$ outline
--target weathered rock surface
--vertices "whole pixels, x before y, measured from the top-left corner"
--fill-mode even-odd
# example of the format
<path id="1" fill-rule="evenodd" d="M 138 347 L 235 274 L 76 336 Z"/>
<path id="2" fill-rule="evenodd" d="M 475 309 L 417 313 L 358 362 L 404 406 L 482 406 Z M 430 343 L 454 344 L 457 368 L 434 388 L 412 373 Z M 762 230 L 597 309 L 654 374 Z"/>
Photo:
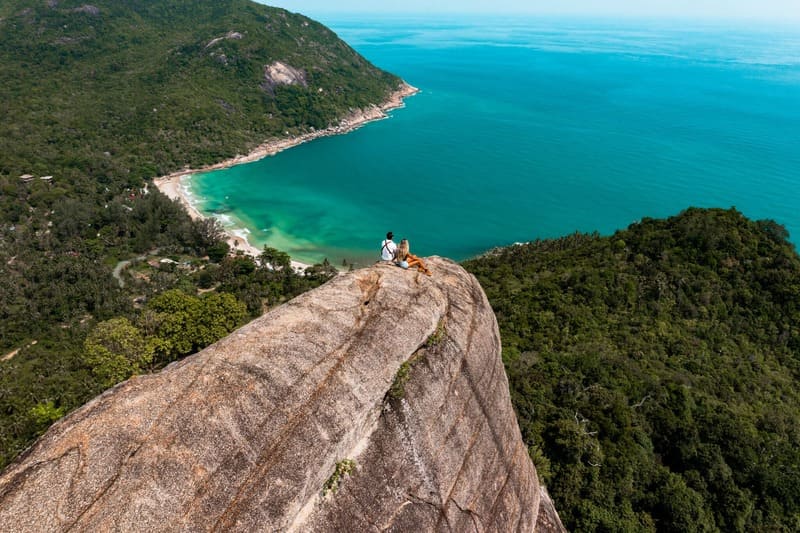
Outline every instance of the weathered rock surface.
<path id="1" fill-rule="evenodd" d="M 75 12 L 88 14 L 94 16 L 100 15 L 100 10 L 98 7 L 91 5 L 83 5 L 74 9 L 71 11 Z"/>
<path id="2" fill-rule="evenodd" d="M 243 34 L 235 31 L 230 31 L 224 36 L 215 38 L 210 41 L 205 47 L 207 49 L 225 40 L 240 40 L 244 38 Z"/>
<path id="3" fill-rule="evenodd" d="M 271 90 L 278 85 L 299 85 L 306 87 L 307 85 L 305 72 L 301 70 L 279 61 L 276 61 L 271 64 L 264 67 L 264 88 Z"/>
<path id="4" fill-rule="evenodd" d="M 432 277 L 384 264 L 345 274 L 267 314 L 214 345 L 156 374 L 134 378 L 112 389 L 53 426 L 34 447 L 0 476 L 0 523 L 3 531 L 486 531 L 562 530 L 556 514 L 540 489 L 511 407 L 507 383 L 499 355 L 499 339 L 495 318 L 478 283 L 455 263 L 432 257 Z M 355 470 L 341 478 L 338 491 L 322 492 L 338 461 L 355 460 Z M 397 376 L 408 375 L 403 388 Z"/>

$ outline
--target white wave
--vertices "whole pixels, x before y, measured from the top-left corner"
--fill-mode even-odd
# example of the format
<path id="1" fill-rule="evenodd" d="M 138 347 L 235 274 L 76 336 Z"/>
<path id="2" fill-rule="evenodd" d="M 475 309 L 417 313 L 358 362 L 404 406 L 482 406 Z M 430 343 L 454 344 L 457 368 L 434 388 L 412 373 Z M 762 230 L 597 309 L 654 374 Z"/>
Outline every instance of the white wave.
<path id="1" fill-rule="evenodd" d="M 230 227 L 235 225 L 235 221 L 230 215 L 218 213 L 214 213 L 213 217 L 220 221 L 221 224 L 226 227 Z"/>

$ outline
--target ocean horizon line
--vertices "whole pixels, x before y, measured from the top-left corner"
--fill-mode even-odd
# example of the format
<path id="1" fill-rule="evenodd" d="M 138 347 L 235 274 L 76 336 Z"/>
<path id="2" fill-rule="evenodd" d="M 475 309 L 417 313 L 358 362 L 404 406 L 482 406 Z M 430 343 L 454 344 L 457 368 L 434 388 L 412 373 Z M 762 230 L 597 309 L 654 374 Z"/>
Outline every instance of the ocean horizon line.
<path id="1" fill-rule="evenodd" d="M 328 11 L 316 10 L 313 14 L 298 12 L 311 18 L 325 18 L 319 22 L 352 22 L 375 21 L 398 23 L 414 21 L 435 21 L 446 24 L 448 20 L 461 20 L 493 22 L 499 21 L 508 22 L 514 25 L 521 25 L 534 21 L 545 21 L 617 24 L 628 23 L 644 23 L 660 25 L 688 24 L 709 27 L 729 28 L 733 25 L 746 29 L 752 29 L 782 27 L 793 32 L 799 32 L 800 14 L 793 17 L 765 17 L 761 18 L 741 16 L 648 15 L 624 13 L 616 14 L 505 12 L 470 12 L 436 11 L 418 12 L 398 11 L 394 12 L 384 11 L 346 11 L 336 10 Z"/>

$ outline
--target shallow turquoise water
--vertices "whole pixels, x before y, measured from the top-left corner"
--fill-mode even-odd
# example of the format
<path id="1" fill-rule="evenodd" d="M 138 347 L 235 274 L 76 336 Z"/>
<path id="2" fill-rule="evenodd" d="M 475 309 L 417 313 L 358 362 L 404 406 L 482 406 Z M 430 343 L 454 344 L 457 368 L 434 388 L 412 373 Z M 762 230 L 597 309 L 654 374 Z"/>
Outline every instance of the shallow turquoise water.
<path id="1" fill-rule="evenodd" d="M 450 20 L 323 20 L 366 57 L 423 90 L 387 120 L 374 122 L 350 134 L 316 140 L 255 163 L 193 177 L 189 184 L 201 210 L 221 217 L 226 224 L 245 228 L 252 243 L 281 248 L 300 261 L 318 261 L 327 256 L 336 266 L 344 259 L 364 264 L 377 258 L 379 244 L 387 229 L 410 240 L 413 252 L 463 259 L 495 246 L 581 231 L 608 234 L 639 219 L 674 215 L 689 206 L 736 207 L 750 218 L 772 218 L 785 225 L 796 241 L 800 228 L 800 32 L 782 28 L 695 27 L 680 23 L 584 21 L 545 19 L 521 21 L 466 19 Z"/>

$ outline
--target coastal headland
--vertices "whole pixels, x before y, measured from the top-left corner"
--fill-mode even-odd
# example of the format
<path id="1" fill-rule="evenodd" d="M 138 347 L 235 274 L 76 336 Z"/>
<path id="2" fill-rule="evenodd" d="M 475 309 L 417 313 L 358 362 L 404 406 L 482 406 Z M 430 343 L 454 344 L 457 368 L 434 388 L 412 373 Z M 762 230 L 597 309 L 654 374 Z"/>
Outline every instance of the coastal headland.
<path id="1" fill-rule="evenodd" d="M 310 131 L 296 136 L 270 139 L 259 145 L 247 155 L 240 155 L 224 161 L 196 169 L 185 169 L 154 179 L 154 185 L 164 194 L 174 200 L 178 200 L 186 209 L 193 219 L 205 217 L 192 202 L 181 185 L 181 179 L 194 174 L 218 170 L 256 161 L 317 138 L 348 133 L 370 122 L 387 118 L 387 112 L 404 106 L 404 99 L 419 92 L 419 89 L 403 82 L 383 103 L 355 110 L 340 120 L 338 124 L 323 129 Z M 228 245 L 234 250 L 239 250 L 256 258 L 262 250 L 251 243 L 245 238 L 226 228 Z M 303 270 L 310 265 L 292 260 L 292 266 L 297 270 Z"/>

